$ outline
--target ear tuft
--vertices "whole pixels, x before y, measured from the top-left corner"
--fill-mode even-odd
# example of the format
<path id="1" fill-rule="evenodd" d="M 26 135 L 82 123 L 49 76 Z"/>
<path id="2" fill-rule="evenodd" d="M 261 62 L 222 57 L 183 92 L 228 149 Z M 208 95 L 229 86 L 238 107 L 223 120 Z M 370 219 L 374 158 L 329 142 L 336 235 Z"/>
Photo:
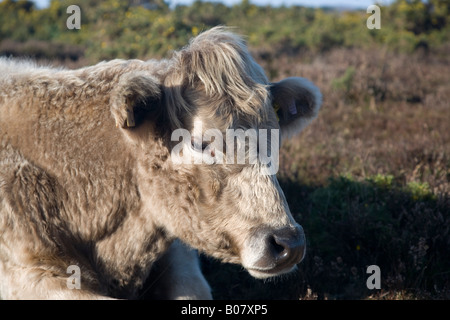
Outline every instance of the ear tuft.
<path id="1" fill-rule="evenodd" d="M 272 84 L 271 89 L 272 101 L 279 123 L 281 129 L 282 139 L 291 137 L 302 131 L 317 115 L 322 102 L 322 96 L 319 89 L 307 79 L 296 77 L 287 78 L 279 82 Z"/>
<path id="2" fill-rule="evenodd" d="M 137 126 L 148 113 L 159 111 L 161 92 L 159 81 L 155 77 L 143 72 L 131 72 L 121 76 L 111 98 L 111 111 L 115 119 L 116 125 L 117 127 L 130 128 Z"/>

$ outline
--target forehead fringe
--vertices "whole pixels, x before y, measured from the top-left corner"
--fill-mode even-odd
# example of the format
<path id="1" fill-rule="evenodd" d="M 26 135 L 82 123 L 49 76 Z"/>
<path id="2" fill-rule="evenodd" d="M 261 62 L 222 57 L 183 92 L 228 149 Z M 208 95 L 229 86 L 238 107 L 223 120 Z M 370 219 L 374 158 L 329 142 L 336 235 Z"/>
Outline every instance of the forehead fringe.
<path id="1" fill-rule="evenodd" d="M 216 27 L 199 35 L 190 41 L 189 45 L 173 55 L 176 62 L 176 68 L 168 79 L 178 82 L 178 87 L 187 86 L 191 88 L 202 87 L 206 95 L 214 101 L 225 100 L 229 102 L 220 107 L 230 108 L 221 114 L 229 114 L 254 118 L 259 122 L 266 118 L 264 105 L 268 98 L 268 81 L 262 69 L 252 58 L 242 37 L 229 31 L 229 28 L 221 27 Z M 190 115 L 195 112 L 187 105 L 179 101 L 172 101 L 178 104 L 179 111 L 186 112 Z M 170 97 L 174 100 L 182 98 L 179 91 L 179 97 Z"/>

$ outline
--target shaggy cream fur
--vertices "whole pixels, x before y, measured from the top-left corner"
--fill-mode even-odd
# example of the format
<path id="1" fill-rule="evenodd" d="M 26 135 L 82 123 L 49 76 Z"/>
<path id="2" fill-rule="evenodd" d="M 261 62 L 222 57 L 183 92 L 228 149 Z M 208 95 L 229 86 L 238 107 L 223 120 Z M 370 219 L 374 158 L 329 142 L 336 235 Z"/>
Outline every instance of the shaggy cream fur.
<path id="1" fill-rule="evenodd" d="M 258 175 L 263 165 L 238 165 L 174 164 L 169 157 L 175 142 L 170 141 L 171 132 L 178 127 L 193 130 L 193 119 L 201 119 L 204 130 L 214 128 L 222 132 L 230 128 L 278 129 L 279 125 L 271 102 L 280 104 L 279 114 L 281 129 L 287 128 L 289 136 L 299 131 L 316 115 L 320 105 L 320 92 L 311 84 L 300 77 L 270 85 L 260 66 L 252 59 L 242 38 L 226 29 L 219 27 L 202 33 L 170 59 L 161 61 L 115 60 L 76 70 L 57 69 L 9 59 L 0 58 L 0 296 L 5 299 L 25 298 L 50 299 L 136 298 L 152 270 L 165 270 L 158 287 L 150 288 L 164 298 L 211 298 L 210 289 L 200 270 L 195 249 L 227 262 L 240 263 L 251 270 L 253 261 L 260 263 L 268 251 L 263 248 L 255 248 L 255 230 L 297 229 L 275 176 Z M 81 271 L 81 289 L 69 289 L 67 267 L 77 264 Z"/>

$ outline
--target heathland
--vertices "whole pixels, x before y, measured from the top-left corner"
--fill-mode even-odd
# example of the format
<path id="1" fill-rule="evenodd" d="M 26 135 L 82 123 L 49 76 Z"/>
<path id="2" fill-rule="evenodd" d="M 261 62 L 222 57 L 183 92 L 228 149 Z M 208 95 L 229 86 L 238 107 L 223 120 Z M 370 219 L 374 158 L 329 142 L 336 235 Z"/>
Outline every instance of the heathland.
<path id="1" fill-rule="evenodd" d="M 265 282 L 253 279 L 239 266 L 226 265 L 202 256 L 204 273 L 211 284 L 215 298 L 272 299 L 393 299 L 450 298 L 450 1 L 397 0 L 388 6 L 380 6 L 381 29 L 368 29 L 366 23 L 371 14 L 364 10 L 346 10 L 337 8 L 275 7 L 253 5 L 248 0 L 231 7 L 222 4 L 196 1 L 192 5 L 171 7 L 165 1 L 77 0 L 81 13 L 81 29 L 68 30 L 66 9 L 73 1 L 51 1 L 49 8 L 38 9 L 29 1 L 3 0 L 0 4 L 0 55 L 31 57 L 42 62 L 74 68 L 113 58 L 135 58 L 144 59 L 168 57 L 172 51 L 184 46 L 190 38 L 215 25 L 236 26 L 236 31 L 246 36 L 251 52 L 273 82 L 289 76 L 299 76 L 311 79 L 322 90 L 324 101 L 319 117 L 298 137 L 284 144 L 280 152 L 279 179 L 296 220 L 304 227 L 308 242 L 307 255 L 297 271 L 283 278 Z M 366 285 L 368 265 L 379 265 L 381 272 L 381 290 L 369 290 Z"/>

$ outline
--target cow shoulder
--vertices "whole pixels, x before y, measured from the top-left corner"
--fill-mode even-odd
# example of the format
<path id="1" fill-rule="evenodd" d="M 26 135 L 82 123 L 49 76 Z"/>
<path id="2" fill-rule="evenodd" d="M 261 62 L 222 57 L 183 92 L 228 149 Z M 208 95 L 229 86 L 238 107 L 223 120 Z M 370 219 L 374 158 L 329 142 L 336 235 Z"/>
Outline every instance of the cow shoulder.
<path id="1" fill-rule="evenodd" d="M 62 216 L 63 209 L 62 205 L 64 193 L 57 181 L 43 170 L 32 164 L 16 153 L 11 151 L 11 148 L 6 148 L 2 150 L 2 160 L 0 163 L 0 196 L 6 203 L 10 209 L 9 213 L 2 212 L 2 216 L 8 214 L 13 216 L 9 218 L 19 226 L 24 227 L 35 236 L 47 242 L 47 244 L 51 243 L 55 240 L 51 233 L 55 228 L 62 229 L 64 223 Z"/>

